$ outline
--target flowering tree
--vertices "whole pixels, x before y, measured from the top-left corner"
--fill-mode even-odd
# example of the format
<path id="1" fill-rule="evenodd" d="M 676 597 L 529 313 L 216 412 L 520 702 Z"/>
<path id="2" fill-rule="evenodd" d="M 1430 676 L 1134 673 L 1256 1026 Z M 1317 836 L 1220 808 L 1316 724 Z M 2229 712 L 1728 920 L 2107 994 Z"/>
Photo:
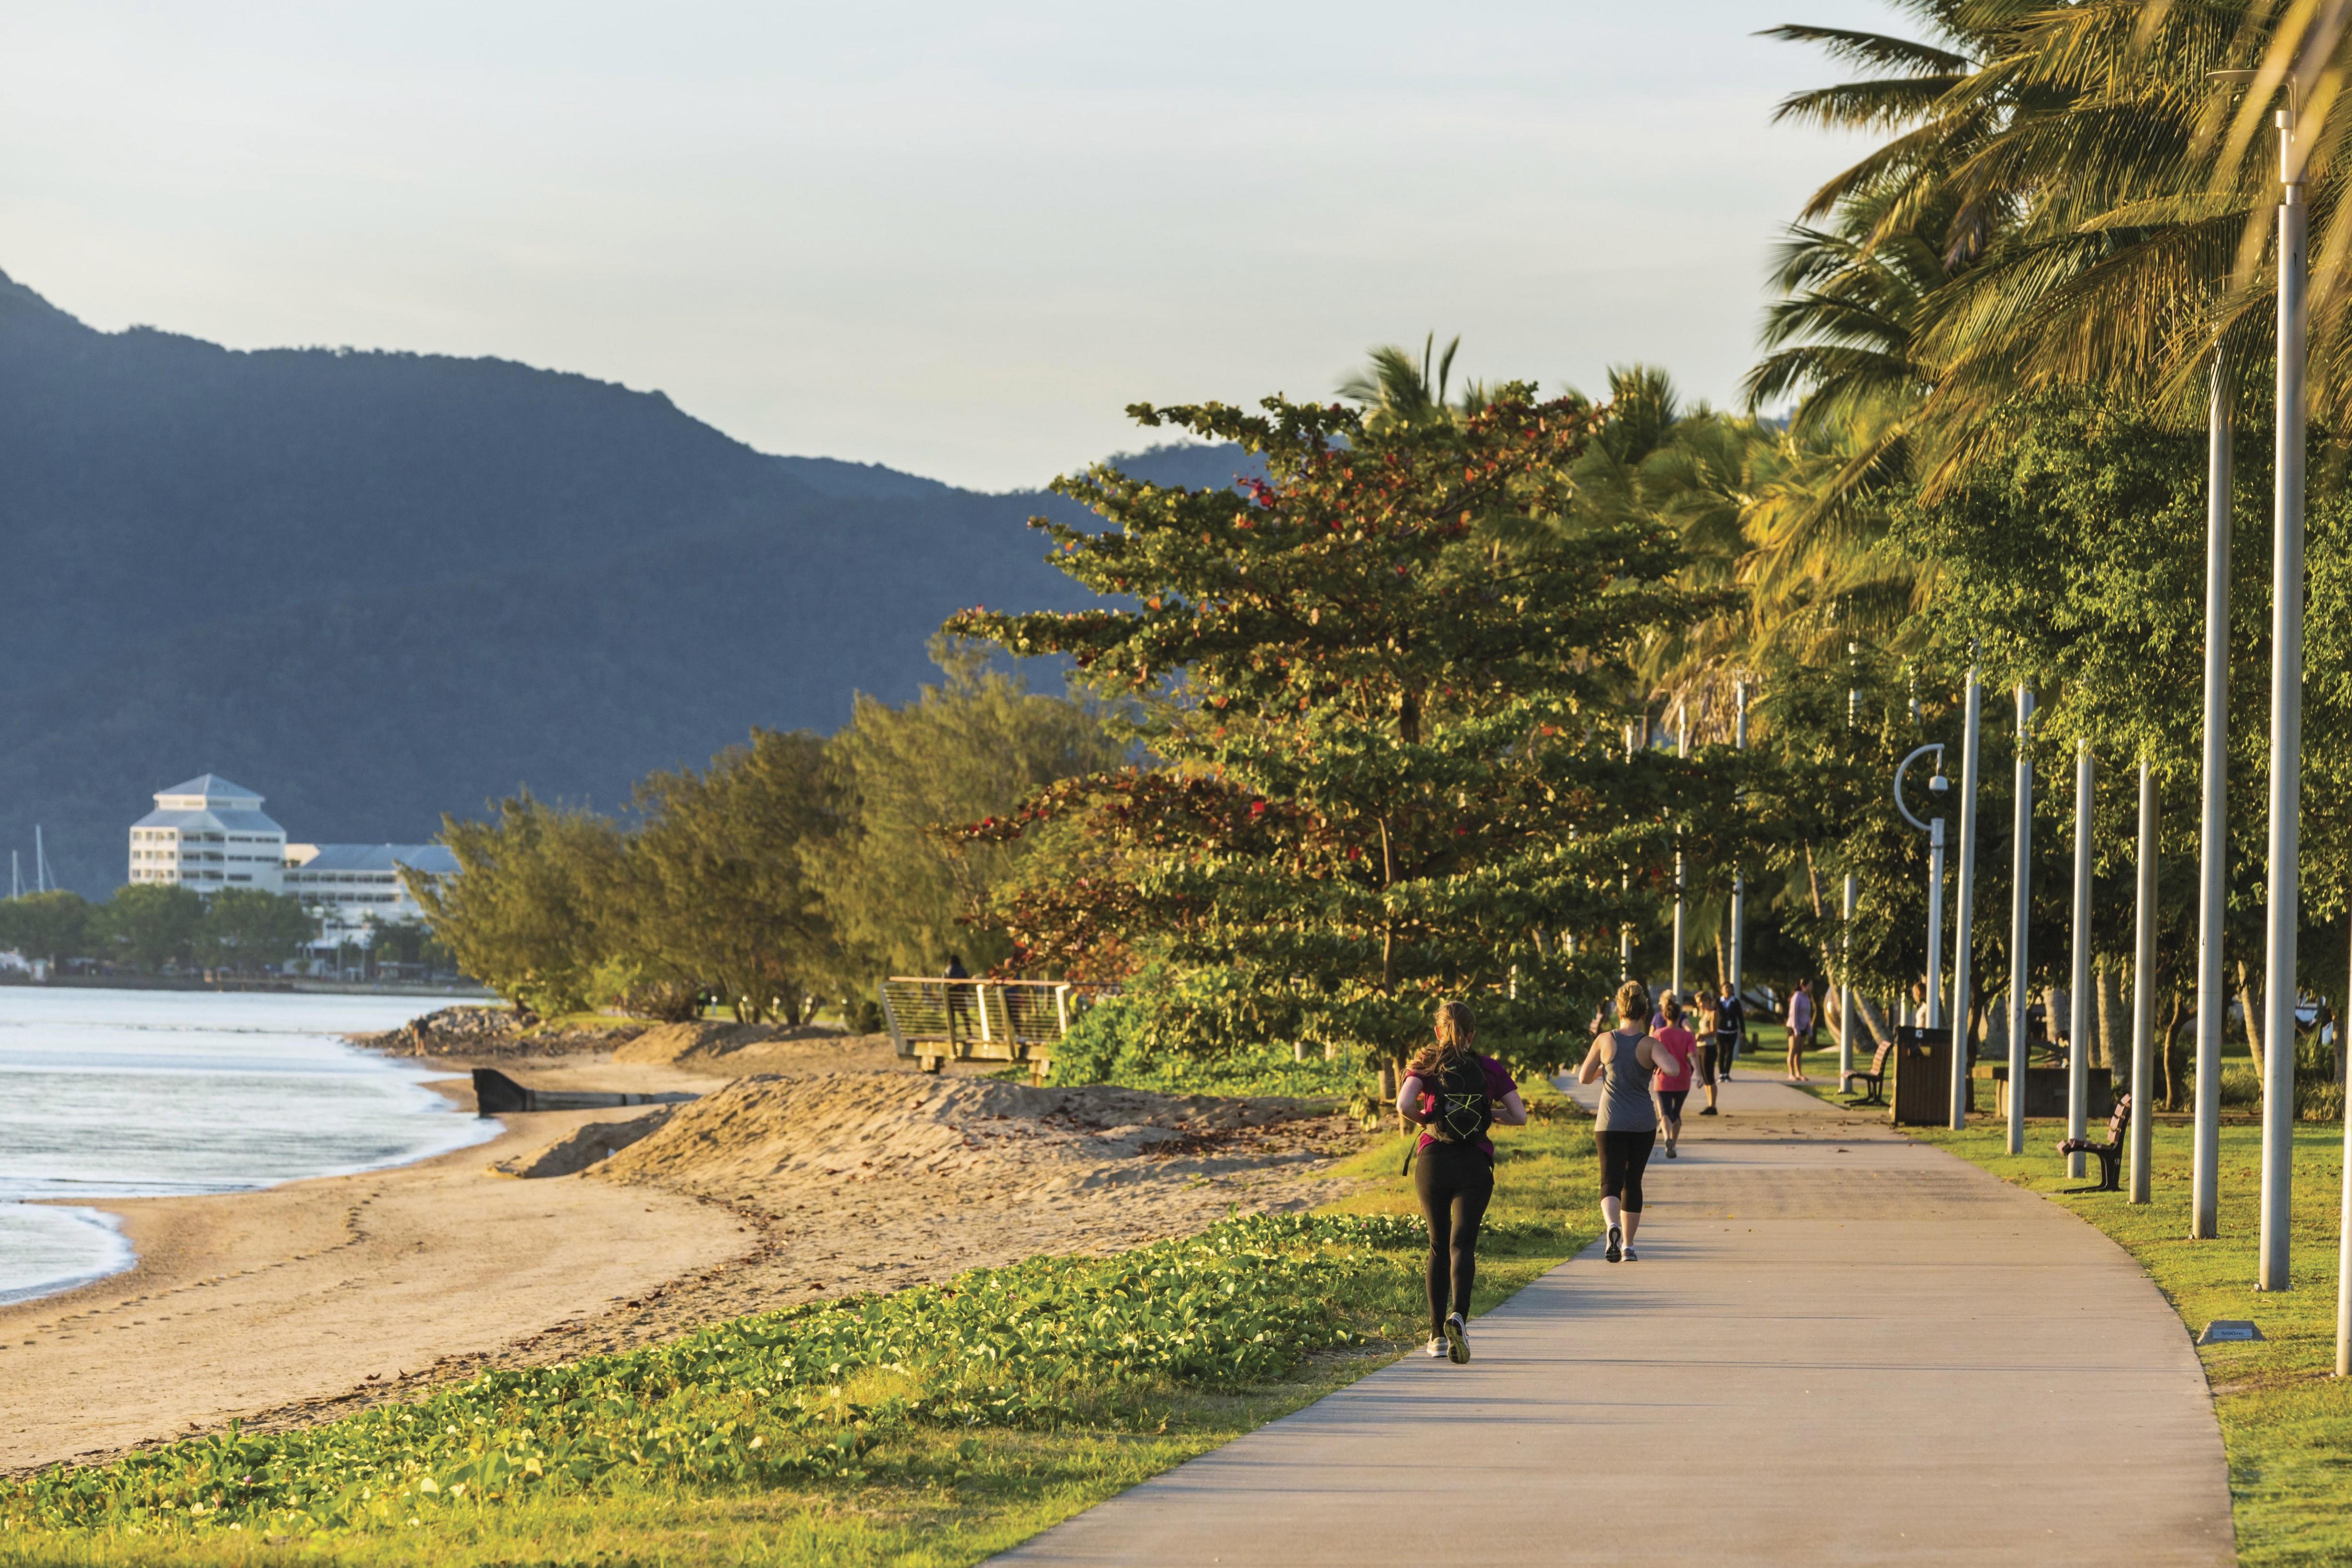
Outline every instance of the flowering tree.
<path id="1" fill-rule="evenodd" d="M 1693 608 L 1654 592 L 1680 558 L 1672 539 L 1647 523 L 1572 521 L 1567 468 L 1600 423 L 1591 408 L 1511 384 L 1477 411 L 1370 418 L 1353 408 L 1267 399 L 1256 415 L 1219 405 L 1129 410 L 1140 423 L 1236 443 L 1265 460 L 1267 479 L 1228 489 L 1185 490 L 1137 482 L 1105 466 L 1056 485 L 1110 525 L 1097 532 L 1041 521 L 1073 578 L 1137 607 L 1035 614 L 961 613 L 948 628 L 1027 655 L 1065 654 L 1101 687 L 1142 700 L 1137 735 L 1163 763 L 1071 778 L 1041 790 L 1015 814 L 966 829 L 977 837 L 1055 837 L 1003 911 L 1026 963 L 1086 973 L 1156 958 L 1226 996 L 1246 995 L 1256 1028 L 1392 1059 L 1424 1034 L 1434 999 L 1470 999 L 1488 1047 L 1532 1063 L 1559 1059 L 1591 1001 L 1615 980 L 1614 928 L 1658 893 L 1678 826 L 1696 849 L 1706 798 L 1727 799 L 1730 777 L 1657 754 L 1629 758 L 1619 723 L 1627 652 L 1645 626 Z"/>

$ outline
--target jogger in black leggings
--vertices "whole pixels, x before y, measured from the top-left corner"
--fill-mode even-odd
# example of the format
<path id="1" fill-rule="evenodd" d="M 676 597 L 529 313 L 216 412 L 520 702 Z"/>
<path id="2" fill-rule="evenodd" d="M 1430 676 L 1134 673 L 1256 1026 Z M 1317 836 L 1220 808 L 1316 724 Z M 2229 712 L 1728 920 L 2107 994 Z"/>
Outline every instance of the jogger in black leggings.
<path id="1" fill-rule="evenodd" d="M 1494 1149 L 1485 1131 L 1491 1122 L 1523 1125 L 1528 1117 L 1514 1079 L 1499 1063 L 1471 1049 L 1475 1032 L 1466 1005 L 1446 1002 L 1437 1011 L 1434 1045 L 1423 1049 L 1410 1061 L 1396 1105 L 1402 1117 L 1424 1128 L 1415 1151 L 1415 1185 L 1428 1226 L 1430 1245 L 1425 1275 L 1433 1332 L 1426 1353 L 1465 1363 L 1470 1358 L 1466 1323 L 1475 1280 L 1476 1237 L 1494 1186 Z"/>
<path id="2" fill-rule="evenodd" d="M 1492 1159 L 1474 1145 L 1438 1142 L 1417 1153 L 1413 1182 L 1429 1226 L 1430 1247 L 1426 1260 L 1426 1288 L 1433 1330 L 1432 1354 L 1445 1334 L 1450 1296 L 1465 1320 L 1475 1282 L 1476 1237 L 1495 1185 Z"/>

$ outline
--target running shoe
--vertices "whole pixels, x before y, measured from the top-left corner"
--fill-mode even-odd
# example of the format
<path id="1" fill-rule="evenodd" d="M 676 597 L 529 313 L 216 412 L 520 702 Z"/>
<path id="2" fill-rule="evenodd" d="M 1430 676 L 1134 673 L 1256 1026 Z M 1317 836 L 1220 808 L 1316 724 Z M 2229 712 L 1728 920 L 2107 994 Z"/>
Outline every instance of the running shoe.
<path id="1" fill-rule="evenodd" d="M 1444 1359 L 1449 1354 L 1449 1346 L 1447 1339 L 1443 1333 L 1433 1337 L 1425 1348 L 1425 1352 L 1430 1359 Z"/>
<path id="2" fill-rule="evenodd" d="M 1702 1116 L 1715 1116 L 1718 1114 L 1717 1110 L 1715 1106 L 1710 1105 L 1703 1108 L 1698 1114 Z"/>
<path id="3" fill-rule="evenodd" d="M 1672 1144 L 1668 1144 L 1664 1151 L 1666 1158 L 1672 1160 L 1678 1158 L 1675 1147 Z"/>
<path id="4" fill-rule="evenodd" d="M 1623 1249 L 1623 1261 L 1630 1262 L 1638 1260 L 1638 1255 L 1633 1247 L 1629 1244 Z"/>
<path id="5" fill-rule="evenodd" d="M 1445 1342 L 1447 1357 L 1455 1364 L 1467 1363 L 1471 1356 L 1465 1321 L 1461 1313 L 1455 1312 L 1448 1317 L 1445 1322 Z"/>
<path id="6" fill-rule="evenodd" d="M 1612 1225 L 1608 1228 L 1607 1244 L 1604 1253 L 1604 1260 L 1613 1263 L 1620 1261 L 1622 1255 L 1621 1228 Z"/>

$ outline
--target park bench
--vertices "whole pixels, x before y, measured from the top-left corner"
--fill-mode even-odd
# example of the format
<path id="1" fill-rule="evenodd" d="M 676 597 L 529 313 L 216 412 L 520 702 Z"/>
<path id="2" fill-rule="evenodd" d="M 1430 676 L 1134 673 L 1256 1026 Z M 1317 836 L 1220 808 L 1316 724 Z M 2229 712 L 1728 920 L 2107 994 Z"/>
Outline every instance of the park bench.
<path id="1" fill-rule="evenodd" d="M 1884 1104 L 1884 1089 L 1888 1063 L 1895 1049 L 1893 1041 L 1880 1046 L 1874 1054 L 1869 1070 L 1854 1069 L 1842 1075 L 1840 1089 L 1841 1094 L 1851 1094 L 1853 1082 L 1859 1080 L 1867 1086 L 1867 1091 L 1863 1097 L 1850 1101 L 1854 1106 Z"/>
<path id="2" fill-rule="evenodd" d="M 968 978 L 890 977 L 882 982 L 878 992 L 886 1026 L 899 1057 L 917 1061 L 922 1071 L 938 1073 L 946 1060 L 983 1060 L 1026 1064 L 1034 1083 L 1045 1081 L 1055 1047 L 1097 988 L 1066 983 Z"/>
<path id="3" fill-rule="evenodd" d="M 2126 1093 L 2117 1097 L 2108 1125 L 2108 1141 L 2104 1144 L 2085 1139 L 2068 1138 L 2058 1144 L 2058 1152 L 2063 1155 L 2081 1152 L 2095 1155 L 2100 1163 L 2100 1181 L 2096 1186 L 2074 1190 L 2077 1192 L 2119 1192 L 2121 1165 L 2125 1146 L 2125 1137 L 2131 1119 L 2131 1095 Z"/>

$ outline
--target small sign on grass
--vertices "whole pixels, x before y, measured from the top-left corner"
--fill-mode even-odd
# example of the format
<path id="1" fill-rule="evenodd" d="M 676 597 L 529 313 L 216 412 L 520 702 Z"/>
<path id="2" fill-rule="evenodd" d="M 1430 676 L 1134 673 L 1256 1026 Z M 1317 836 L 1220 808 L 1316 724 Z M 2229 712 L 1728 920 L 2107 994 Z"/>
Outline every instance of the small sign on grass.
<path id="1" fill-rule="evenodd" d="M 2254 1342 L 2263 1341 L 2263 1336 L 2252 1321 L 2244 1320 L 2217 1320 L 2210 1322 L 2198 1340 L 2198 1344 Z"/>

